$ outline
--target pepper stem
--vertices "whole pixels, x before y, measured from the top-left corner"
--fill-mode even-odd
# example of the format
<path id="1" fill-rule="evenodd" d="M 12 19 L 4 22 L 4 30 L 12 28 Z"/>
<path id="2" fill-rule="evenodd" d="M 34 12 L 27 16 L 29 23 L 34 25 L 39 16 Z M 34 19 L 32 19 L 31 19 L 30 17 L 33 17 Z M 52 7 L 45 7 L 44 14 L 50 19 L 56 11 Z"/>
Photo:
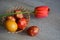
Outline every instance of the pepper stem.
<path id="1" fill-rule="evenodd" d="M 16 14 L 16 13 L 7 13 L 5 14 L 0 14 L 0 18 L 2 18 L 2 17 L 11 15 Z M 34 13 L 32 12 L 22 12 L 22 14 L 30 13 Z M 17 14 L 21 14 L 19 13 L 17 13 Z"/>

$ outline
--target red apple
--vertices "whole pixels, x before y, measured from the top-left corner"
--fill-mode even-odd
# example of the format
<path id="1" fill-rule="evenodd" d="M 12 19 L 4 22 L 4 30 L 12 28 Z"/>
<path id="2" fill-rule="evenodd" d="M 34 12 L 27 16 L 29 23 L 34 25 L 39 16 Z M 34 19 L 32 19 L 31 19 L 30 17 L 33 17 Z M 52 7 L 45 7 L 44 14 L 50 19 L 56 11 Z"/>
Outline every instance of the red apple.
<path id="1" fill-rule="evenodd" d="M 27 20 L 24 18 L 22 18 L 17 21 L 18 28 L 23 30 L 24 29 L 26 28 L 27 24 Z"/>
<path id="2" fill-rule="evenodd" d="M 39 28 L 36 26 L 32 26 L 28 28 L 27 31 L 28 35 L 33 36 L 37 35 L 39 31 Z"/>

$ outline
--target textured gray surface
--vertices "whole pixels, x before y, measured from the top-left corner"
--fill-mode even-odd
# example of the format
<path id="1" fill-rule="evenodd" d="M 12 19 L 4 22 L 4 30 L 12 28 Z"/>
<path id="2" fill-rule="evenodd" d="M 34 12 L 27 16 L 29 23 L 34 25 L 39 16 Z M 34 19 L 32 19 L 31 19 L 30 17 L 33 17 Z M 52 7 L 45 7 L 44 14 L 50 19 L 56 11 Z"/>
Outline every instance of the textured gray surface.
<path id="1" fill-rule="evenodd" d="M 29 1 L 29 0 L 24 0 L 23 2 L 25 3 L 22 4 L 22 6 L 25 6 L 25 7 L 28 6 L 28 8 L 32 8 L 39 5 L 48 5 L 50 7 L 51 10 L 49 16 L 47 18 L 44 18 L 44 19 L 38 19 L 33 17 L 32 16 L 30 21 L 30 25 L 36 25 L 39 26 L 40 29 L 42 30 L 39 32 L 39 34 L 36 36 L 35 37 L 31 37 L 26 34 L 25 32 L 19 33 L 18 34 L 9 34 L 9 33 L 7 33 L 7 31 L 2 26 L 0 26 L 0 40 L 60 40 L 60 0 L 38 0 L 38 1 L 31 0 Z M 20 6 L 22 2 L 21 2 L 21 0 L 17 0 L 15 1 L 15 0 L 6 1 L 6 0 L 3 1 L 4 0 L 0 1 L 0 14 L 5 12 L 6 9 L 7 10 L 8 8 L 12 8 L 13 7 L 16 6 L 17 3 L 19 4 L 17 6 L 19 5 Z M 34 2 L 32 3 L 32 1 Z M 23 4 L 25 4 L 25 5 L 23 5 Z M 26 3 L 28 3 L 26 4 Z M 26 5 L 26 6 L 25 5 Z"/>

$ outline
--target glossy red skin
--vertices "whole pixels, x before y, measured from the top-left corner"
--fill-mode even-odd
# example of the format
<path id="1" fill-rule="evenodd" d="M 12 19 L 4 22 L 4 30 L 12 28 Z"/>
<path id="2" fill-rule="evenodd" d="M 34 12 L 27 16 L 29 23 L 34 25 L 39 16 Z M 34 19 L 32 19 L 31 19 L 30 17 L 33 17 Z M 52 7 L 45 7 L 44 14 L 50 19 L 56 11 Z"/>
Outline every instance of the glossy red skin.
<path id="1" fill-rule="evenodd" d="M 31 26 L 30 29 L 29 27 L 27 31 L 28 35 L 32 36 L 36 36 L 38 34 L 39 30 L 40 29 L 36 26 Z"/>
<path id="2" fill-rule="evenodd" d="M 47 6 L 39 6 L 34 9 L 39 11 L 42 10 L 47 10 L 48 12 L 49 7 Z"/>
<path id="3" fill-rule="evenodd" d="M 48 17 L 48 14 L 50 10 L 48 6 L 39 6 L 35 8 L 35 17 L 40 18 Z"/>
<path id="4" fill-rule="evenodd" d="M 27 20 L 24 18 L 22 18 L 17 21 L 18 28 L 23 30 L 24 29 L 26 28 L 27 24 Z"/>
<path id="5" fill-rule="evenodd" d="M 35 14 L 36 12 L 35 17 L 40 18 L 48 17 L 48 12 L 46 11 L 36 11 Z"/>

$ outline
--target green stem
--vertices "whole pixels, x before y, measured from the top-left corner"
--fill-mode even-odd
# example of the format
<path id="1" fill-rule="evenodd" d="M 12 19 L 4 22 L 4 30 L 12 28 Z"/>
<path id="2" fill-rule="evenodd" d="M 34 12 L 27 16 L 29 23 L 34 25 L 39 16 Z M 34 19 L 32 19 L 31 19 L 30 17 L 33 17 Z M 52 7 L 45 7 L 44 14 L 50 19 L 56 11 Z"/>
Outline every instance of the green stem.
<path id="1" fill-rule="evenodd" d="M 0 18 L 4 16 L 7 16 L 12 15 L 17 13 L 7 13 L 5 14 L 0 14 Z M 22 14 L 28 13 L 26 12 L 22 12 Z M 34 12 L 29 12 L 32 13 Z M 19 14 L 19 13 L 18 12 L 18 14 Z"/>
<path id="2" fill-rule="evenodd" d="M 4 16 L 8 16 L 13 14 L 15 13 L 7 13 L 5 14 L 0 14 L 0 18 Z"/>

